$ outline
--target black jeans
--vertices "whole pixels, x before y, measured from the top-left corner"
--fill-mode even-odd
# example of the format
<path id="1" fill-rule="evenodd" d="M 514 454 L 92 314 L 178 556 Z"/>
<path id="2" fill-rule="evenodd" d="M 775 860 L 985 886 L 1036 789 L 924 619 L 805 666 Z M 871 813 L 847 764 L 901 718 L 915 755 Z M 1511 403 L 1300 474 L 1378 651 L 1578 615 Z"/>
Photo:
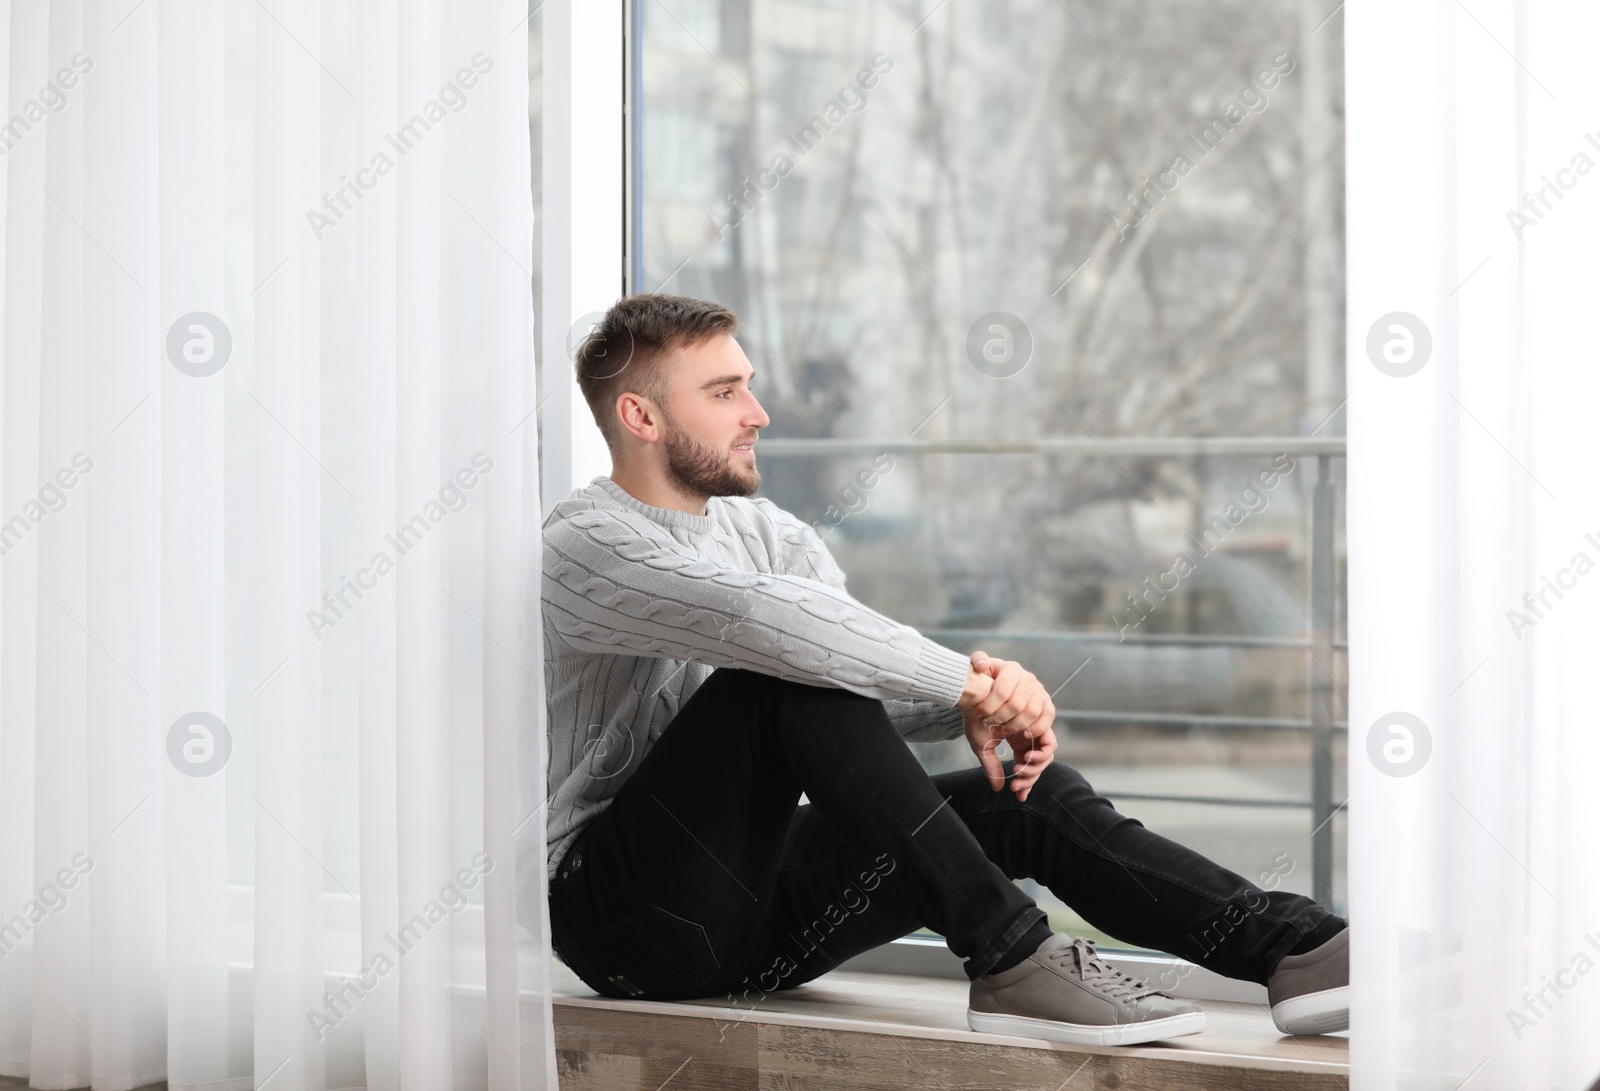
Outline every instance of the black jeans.
<path id="1" fill-rule="evenodd" d="M 820 976 L 853 956 L 925 926 L 941 934 L 973 978 L 994 965 L 1046 915 L 1011 879 L 1032 876 L 1098 929 L 1131 944 L 1167 951 L 1231 977 L 1264 983 L 1281 956 L 1332 915 L 1307 896 L 1264 889 L 1115 811 L 1076 771 L 1056 761 L 1048 765 L 1023 803 L 1009 789 L 994 792 L 978 768 L 929 777 L 892 725 L 881 702 L 842 689 L 811 686 L 745 670 L 716 669 L 685 704 L 616 795 L 566 852 L 550 885 L 552 932 L 557 955 L 596 992 L 616 998 L 675 999 L 787 989 Z"/>

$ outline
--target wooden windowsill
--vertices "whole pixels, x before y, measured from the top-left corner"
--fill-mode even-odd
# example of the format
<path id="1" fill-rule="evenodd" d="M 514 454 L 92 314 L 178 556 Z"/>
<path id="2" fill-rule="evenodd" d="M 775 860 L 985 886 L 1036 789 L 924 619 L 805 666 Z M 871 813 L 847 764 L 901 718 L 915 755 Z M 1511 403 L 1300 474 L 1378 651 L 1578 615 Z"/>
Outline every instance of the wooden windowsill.
<path id="1" fill-rule="evenodd" d="M 721 997 L 667 1003 L 615 1000 L 597 996 L 556 959 L 554 966 L 556 1036 L 563 1091 L 658 1091 L 664 1081 L 683 1088 L 961 1088 L 1169 1088 L 1253 1091 L 1272 1088 L 1339 1089 L 1348 1088 L 1348 1040 L 1346 1035 L 1290 1038 L 1278 1035 L 1264 1006 L 1204 1000 L 1208 1031 L 1148 1046 L 1106 1048 L 1064 1045 L 1033 1039 L 975 1033 L 965 1026 L 966 984 L 941 978 L 835 971 L 801 987 L 737 1002 Z"/>

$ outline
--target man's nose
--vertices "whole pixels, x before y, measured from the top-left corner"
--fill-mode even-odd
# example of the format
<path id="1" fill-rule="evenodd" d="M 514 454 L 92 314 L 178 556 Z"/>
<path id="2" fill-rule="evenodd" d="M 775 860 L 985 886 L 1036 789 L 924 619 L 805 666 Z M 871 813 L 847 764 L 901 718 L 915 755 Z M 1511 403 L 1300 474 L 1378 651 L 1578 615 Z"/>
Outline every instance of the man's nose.
<path id="1" fill-rule="evenodd" d="M 756 400 L 752 394 L 752 401 L 756 417 L 749 422 L 755 427 L 762 428 L 769 426 L 770 419 L 761 406 L 758 400 Z"/>

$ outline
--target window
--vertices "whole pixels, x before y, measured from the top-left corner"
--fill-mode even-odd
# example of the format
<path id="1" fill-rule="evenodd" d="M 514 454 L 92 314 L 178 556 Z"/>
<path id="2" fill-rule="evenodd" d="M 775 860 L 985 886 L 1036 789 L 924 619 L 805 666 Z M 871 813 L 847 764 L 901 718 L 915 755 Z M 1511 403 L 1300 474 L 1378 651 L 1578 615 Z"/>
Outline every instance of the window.
<path id="1" fill-rule="evenodd" d="M 714 54 L 722 48 L 723 17 L 722 16 L 723 0 L 655 0 L 644 6 L 644 23 L 647 33 L 666 48 L 681 50 L 707 50 Z"/>
<path id="2" fill-rule="evenodd" d="M 722 17 L 747 29 L 736 49 L 687 45 L 680 28 L 651 12 L 641 47 L 644 165 L 638 227 L 644 291 L 671 276 L 671 290 L 716 299 L 738 311 L 772 424 L 763 440 L 764 495 L 819 525 L 835 495 L 886 441 L 901 444 L 873 492 L 826 535 L 857 597 L 954 647 L 1016 658 L 1059 690 L 1061 760 L 1082 770 L 1121 810 L 1269 887 L 1297 889 L 1344 911 L 1342 552 L 1342 90 L 1338 32 L 1311 33 L 1297 3 L 1224 0 L 1135 10 L 1109 1 L 1009 0 L 1004 21 L 985 5 L 843 5 L 750 0 L 721 4 Z M 917 747 L 932 772 L 976 764 L 963 742 Z M 1048 892 L 1027 884 L 1063 930 L 1097 934 Z M 704 166 L 713 124 L 730 171 Z"/>

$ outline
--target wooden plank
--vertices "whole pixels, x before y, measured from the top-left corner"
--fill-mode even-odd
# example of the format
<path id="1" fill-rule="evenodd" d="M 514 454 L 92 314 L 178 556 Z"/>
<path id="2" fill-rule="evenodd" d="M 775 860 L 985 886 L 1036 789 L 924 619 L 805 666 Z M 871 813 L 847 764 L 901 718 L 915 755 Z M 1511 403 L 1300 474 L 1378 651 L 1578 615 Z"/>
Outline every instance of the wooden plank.
<path id="1" fill-rule="evenodd" d="M 966 1025 L 967 984 L 942 978 L 834 971 L 801 987 L 768 994 L 751 993 L 749 1000 L 731 1008 L 725 995 L 665 1004 L 599 998 L 558 962 L 554 963 L 557 1004 L 595 1005 L 623 1010 L 674 1013 L 724 1022 L 758 1020 L 769 1023 L 882 1033 L 887 1035 L 989 1043 L 1024 1049 L 1051 1049 L 1053 1044 L 1025 1038 L 974 1034 Z M 1286 1070 L 1348 1074 L 1348 1038 L 1344 1036 L 1286 1037 L 1277 1032 L 1264 1005 L 1205 1000 L 1208 1026 L 1204 1033 L 1149 1046 L 1118 1048 L 1120 1053 L 1138 1052 L 1158 1057 L 1174 1051 L 1219 1058 L 1238 1057 L 1248 1068 L 1253 1061 L 1273 1062 Z"/>
<path id="2" fill-rule="evenodd" d="M 959 1040 L 865 1029 L 859 1025 L 808 1026 L 757 1020 L 732 1021 L 682 1011 L 682 1005 L 630 1005 L 630 1010 L 557 1002 L 555 1013 L 562 1087 L 591 1091 L 659 1091 L 663 1086 L 721 1091 L 895 1091 L 910 1087 L 955 1091 L 1008 1091 L 1030 1087 L 1075 1091 L 1145 1088 L 1155 1091 L 1264 1091 L 1287 1088 L 1309 1091 L 1347 1091 L 1347 1071 L 1339 1064 L 1241 1056 L 1170 1047 L 1082 1048 L 1035 1042 L 1020 1045 L 969 1034 Z"/>
<path id="3" fill-rule="evenodd" d="M 709 1091 L 755 1091 L 758 1085 L 758 1050 L 756 1024 L 556 1004 L 554 1013 L 559 1075 L 562 1091 L 657 1091 L 661 1086 Z"/>
<path id="4" fill-rule="evenodd" d="M 897 1091 L 909 1087 L 954 1091 L 1014 1091 L 1020 1087 L 1078 1091 L 1143 1088 L 1155 1091 L 1260 1091 L 1289 1088 L 1311 1091 L 1347 1091 L 1348 1079 L 1338 1073 L 1309 1073 L 1247 1067 L 1233 1063 L 1201 1063 L 1178 1055 L 1166 1060 L 1112 1049 L 1088 1051 L 1075 1048 L 1023 1049 L 859 1033 L 847 1034 L 801 1027 L 767 1026 L 762 1028 L 761 1087 L 764 1091 L 822 1091 L 828 1089 L 859 1091 Z"/>

